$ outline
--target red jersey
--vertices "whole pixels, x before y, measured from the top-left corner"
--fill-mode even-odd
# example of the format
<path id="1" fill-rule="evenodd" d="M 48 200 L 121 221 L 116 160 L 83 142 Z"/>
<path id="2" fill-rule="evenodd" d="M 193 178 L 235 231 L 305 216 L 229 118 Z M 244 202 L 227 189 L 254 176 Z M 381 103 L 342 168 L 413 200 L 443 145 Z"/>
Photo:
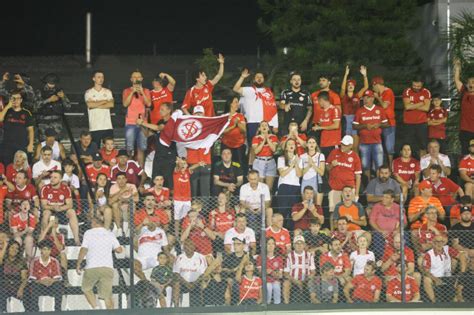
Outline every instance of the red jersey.
<path id="1" fill-rule="evenodd" d="M 309 230 L 310 225 L 310 221 L 316 217 L 310 212 L 312 211 L 307 210 L 301 219 L 297 221 L 294 221 L 294 229 L 300 229 L 303 231 Z M 298 203 L 294 205 L 293 206 L 291 210 L 291 214 L 296 213 L 301 211 L 304 207 L 303 203 Z M 317 211 L 318 214 L 323 215 L 323 211 L 321 207 L 316 205 L 315 204 Z"/>
<path id="2" fill-rule="evenodd" d="M 355 118 L 353 124 L 357 125 L 376 124 L 380 124 L 387 123 L 388 119 L 386 118 L 385 113 L 381 107 L 373 105 L 370 109 L 365 106 L 361 107 L 356 113 Z M 377 144 L 382 142 L 381 137 L 382 132 L 382 128 L 380 126 L 379 128 L 368 130 L 370 129 L 362 129 L 358 131 L 360 138 L 360 143 L 365 144 Z"/>
<path id="3" fill-rule="evenodd" d="M 329 126 L 333 124 L 341 119 L 341 115 L 340 108 L 332 105 L 326 109 L 322 109 L 318 122 L 319 126 L 325 127 Z M 321 130 L 321 134 L 320 147 L 330 147 L 335 146 L 340 144 L 341 140 L 341 125 L 339 125 L 339 128 L 332 130 Z"/>
<path id="4" fill-rule="evenodd" d="M 311 98 L 313 103 L 313 123 L 316 124 L 319 122 L 320 117 L 322 113 L 322 109 L 318 101 L 318 96 L 321 91 L 321 90 L 314 92 L 311 94 Z M 341 107 L 341 100 L 339 95 L 335 92 L 331 90 L 328 91 L 329 95 L 329 100 L 331 104 L 339 108 Z"/>
<path id="5" fill-rule="evenodd" d="M 118 150 L 117 149 L 113 149 L 110 153 L 107 153 L 104 147 L 99 150 L 104 162 L 109 165 L 113 165 L 117 164 L 117 162 L 116 158 L 118 154 Z"/>
<path id="6" fill-rule="evenodd" d="M 341 99 L 342 105 L 342 111 L 343 115 L 355 115 L 360 106 L 360 99 L 357 95 L 357 93 L 354 93 L 350 98 L 347 94 Z"/>
<path id="7" fill-rule="evenodd" d="M 5 174 L 9 182 L 15 183 L 15 179 L 17 172 L 22 169 L 16 170 L 13 164 L 9 164 L 6 169 L 6 174 Z M 29 179 L 31 180 L 32 178 L 32 172 L 31 167 L 28 167 L 27 172 L 26 170 Z"/>
<path id="8" fill-rule="evenodd" d="M 258 157 L 272 157 L 274 152 L 272 152 L 272 151 L 267 143 L 263 146 L 263 147 L 261 151 L 257 154 L 255 155 Z M 252 138 L 252 147 L 255 143 L 255 145 L 259 145 L 260 143 L 264 141 L 263 137 L 259 135 Z M 276 135 L 270 134 L 269 137 L 270 140 L 275 143 L 278 143 L 278 138 Z"/>
<path id="9" fill-rule="evenodd" d="M 50 234 L 48 234 L 45 238 L 45 239 L 49 239 L 52 243 L 53 245 L 50 255 L 53 257 L 58 258 L 58 257 L 61 252 L 55 244 L 53 236 Z M 65 248 L 65 244 L 64 237 L 62 233 L 56 233 L 56 237 L 61 244 L 63 249 Z"/>
<path id="10" fill-rule="evenodd" d="M 346 254 L 350 255 L 354 250 L 357 250 L 357 238 L 355 233 L 348 232 L 346 233 L 350 233 L 349 239 L 345 244 L 343 247 L 343 250 Z M 341 243 L 342 244 L 344 243 L 347 237 L 347 234 L 336 230 L 332 232 L 331 233 L 330 238 L 332 239 L 333 238 L 338 239 Z"/>
<path id="11" fill-rule="evenodd" d="M 66 185 L 65 184 L 61 184 L 60 183 L 59 188 L 55 188 L 50 184 L 43 186 L 40 193 L 40 199 L 45 200 L 47 200 L 49 205 L 56 205 L 60 206 L 65 205 L 67 199 L 71 199 L 71 192 L 70 188 Z"/>
<path id="12" fill-rule="evenodd" d="M 174 171 L 173 173 L 174 195 L 174 197 L 173 195 L 175 201 L 191 201 L 191 186 L 190 179 L 191 175 L 188 169 L 187 168 L 184 172 L 178 171 Z"/>
<path id="13" fill-rule="evenodd" d="M 193 149 L 187 148 L 187 160 L 188 164 L 197 164 L 201 162 L 205 162 L 204 163 L 209 165 L 212 163 L 211 158 L 211 151 L 210 151 L 206 154 L 204 148 L 200 149 Z"/>
<path id="14" fill-rule="evenodd" d="M 0 224 L 3 224 L 4 222 L 4 211 L 3 206 L 4 200 L 8 192 L 8 189 L 6 185 L 2 185 L 4 186 L 0 186 Z"/>
<path id="15" fill-rule="evenodd" d="M 275 239 L 276 247 L 280 249 L 280 253 L 284 255 L 286 254 L 288 245 L 291 245 L 291 238 L 288 230 L 284 228 L 281 228 L 280 231 L 276 232 L 273 230 L 271 226 L 269 226 L 266 230 L 266 235 L 267 239 L 271 237 Z"/>
<path id="16" fill-rule="evenodd" d="M 196 226 L 192 227 L 188 237 L 195 245 L 196 251 L 205 256 L 212 254 L 213 250 L 212 243 L 211 239 L 208 237 L 204 230 Z M 185 217 L 182 223 L 182 232 L 189 226 L 190 222 L 189 217 Z M 204 225 L 206 225 L 205 219 L 201 216 L 198 217 L 203 221 Z"/>
<path id="17" fill-rule="evenodd" d="M 376 291 L 381 291 L 382 287 L 382 282 L 380 278 L 374 275 L 370 280 L 361 273 L 353 278 L 351 282 L 354 287 L 352 294 L 352 299 L 356 299 L 367 302 L 374 302 L 375 294 Z"/>
<path id="18" fill-rule="evenodd" d="M 51 256 L 45 265 L 41 260 L 41 257 L 35 257 L 33 261 L 32 261 L 30 265 L 29 280 L 41 280 L 47 278 L 62 280 L 60 264 L 59 264 L 58 260 Z"/>
<path id="19" fill-rule="evenodd" d="M 431 100 L 431 95 L 430 91 L 423 87 L 420 91 L 416 92 L 411 88 L 407 88 L 403 93 L 403 99 L 409 99 L 410 103 L 414 104 L 422 102 L 425 100 Z M 403 116 L 405 124 L 422 124 L 427 123 L 427 113 L 423 111 L 417 110 L 404 110 Z"/>
<path id="20" fill-rule="evenodd" d="M 0 175 L 4 175 L 5 173 L 5 168 L 3 164 L 3 163 L 0 162 Z"/>
<path id="21" fill-rule="evenodd" d="M 431 138 L 438 139 L 446 139 L 446 124 L 444 123 L 439 125 L 433 126 L 428 126 L 428 136 L 431 140 Z M 443 108 L 438 108 L 440 109 L 432 109 L 428 114 L 428 119 L 431 120 L 440 120 L 448 117 L 448 112 L 447 110 Z"/>
<path id="22" fill-rule="evenodd" d="M 11 200 L 13 207 L 14 205 L 14 210 L 18 211 L 20 204 L 23 200 L 29 200 L 30 202 L 37 198 L 37 193 L 35 187 L 31 184 L 27 184 L 24 188 L 19 188 L 16 184 L 15 186 L 15 190 L 12 191 L 7 194 L 6 198 Z"/>
<path id="23" fill-rule="evenodd" d="M 192 108 L 198 105 L 204 106 L 204 115 L 210 117 L 215 116 L 213 101 L 212 94 L 214 86 L 210 80 L 208 80 L 205 85 L 201 88 L 197 88 L 196 86 L 191 87 L 186 93 L 181 109 L 187 109 L 192 114 Z"/>
<path id="24" fill-rule="evenodd" d="M 309 277 L 316 270 L 314 258 L 314 255 L 307 251 L 303 251 L 303 252 L 299 254 L 292 250 L 287 256 L 284 268 L 284 272 L 287 273 L 294 279 L 303 281 Z"/>
<path id="25" fill-rule="evenodd" d="M 414 253 L 411 249 L 405 246 L 404 254 L 405 262 L 406 263 L 413 263 L 415 262 Z M 392 262 L 392 265 L 386 270 L 384 274 L 387 276 L 396 276 L 398 273 L 396 269 L 396 265 L 401 263 L 399 259 L 397 262 Z M 384 262 L 388 261 L 395 252 L 394 248 L 392 246 L 388 245 L 385 248 L 384 254 L 382 260 Z"/>
<path id="26" fill-rule="evenodd" d="M 395 126 L 396 124 L 395 109 L 395 96 L 393 91 L 391 88 L 385 87 L 385 89 L 380 96 L 384 102 L 388 102 L 390 104 L 384 110 L 390 126 Z"/>
<path id="27" fill-rule="evenodd" d="M 386 294 L 391 296 L 400 301 L 402 300 L 402 287 L 401 280 L 397 278 L 392 278 L 387 284 Z M 405 295 L 406 301 L 411 301 L 418 292 L 419 294 L 419 288 L 414 278 L 407 276 L 405 282 Z"/>
<path id="28" fill-rule="evenodd" d="M 10 228 L 16 228 L 18 232 L 20 232 L 24 231 L 28 227 L 33 229 L 34 230 L 36 226 L 36 219 L 33 214 L 28 213 L 28 215 L 24 220 L 21 216 L 20 213 L 17 213 L 12 216 L 10 220 Z"/>
<path id="29" fill-rule="evenodd" d="M 304 154 L 305 153 L 305 149 L 298 141 L 294 141 L 296 142 L 296 148 L 298 156 L 300 156 Z M 306 142 L 307 141 L 307 137 L 306 134 L 302 133 L 303 134 L 298 134 L 298 137 L 302 140 Z M 288 136 L 286 135 L 280 139 L 281 144 L 288 140 Z"/>
<path id="30" fill-rule="evenodd" d="M 228 132 L 223 134 L 222 137 L 221 141 L 226 147 L 231 148 L 238 148 L 242 146 L 245 142 L 246 141 L 245 132 L 243 134 L 241 130 L 240 130 L 238 126 L 237 126 Z M 229 126 L 234 126 L 234 125 L 238 119 L 239 122 L 246 122 L 244 115 L 240 113 L 235 113 L 231 118 L 229 124 Z"/>
<path id="31" fill-rule="evenodd" d="M 249 279 L 246 275 L 243 275 L 242 278 L 239 288 L 239 292 L 240 300 L 257 300 L 261 298 L 262 280 L 258 277 L 253 275 L 253 279 Z"/>
<path id="32" fill-rule="evenodd" d="M 330 251 L 325 253 L 320 256 L 320 267 L 321 267 L 327 262 L 331 263 L 334 267 L 335 268 L 334 272 L 336 276 L 342 275 L 346 269 L 351 269 L 351 265 L 349 257 L 346 253 L 340 253 L 337 257 L 333 257 Z"/>
<path id="33" fill-rule="evenodd" d="M 165 103 L 172 103 L 173 101 L 173 95 L 171 91 L 166 87 L 159 90 L 161 91 L 151 90 L 150 92 L 152 104 L 152 109 L 149 116 L 151 124 L 157 124 L 160 119 L 161 121 L 160 109 L 162 104 Z"/>
<path id="34" fill-rule="evenodd" d="M 461 107 L 460 130 L 474 133 L 474 93 L 472 94 L 469 93 L 464 85 L 463 86 L 460 92 L 462 96 L 461 101 Z"/>
<path id="35" fill-rule="evenodd" d="M 88 177 L 90 182 L 94 184 L 96 183 L 97 177 L 99 174 L 103 174 L 107 176 L 107 178 L 109 178 L 111 173 L 110 168 L 108 165 L 105 165 L 103 164 L 100 169 L 96 169 L 93 165 L 92 163 L 86 166 L 86 174 Z"/>
<path id="36" fill-rule="evenodd" d="M 420 172 L 421 170 L 419 161 L 413 158 L 409 158 L 411 159 L 407 162 L 404 162 L 401 157 L 399 157 L 393 161 L 393 167 L 392 165 L 393 173 L 399 176 L 405 181 L 411 183 L 413 183 L 416 179 L 415 173 Z"/>
<path id="37" fill-rule="evenodd" d="M 222 213 L 218 211 L 218 209 L 215 210 L 210 212 L 208 217 L 209 223 L 209 228 L 214 231 L 225 234 L 228 230 L 234 227 L 235 217 L 235 213 L 233 209 L 229 209 Z"/>
<path id="38" fill-rule="evenodd" d="M 167 225 L 169 222 L 169 218 L 166 212 L 162 210 L 158 209 L 154 210 L 152 215 L 148 214 L 145 209 L 142 209 L 134 213 L 134 222 L 135 226 L 137 226 L 143 223 L 144 219 L 147 218 L 151 221 L 160 225 Z"/>
<path id="39" fill-rule="evenodd" d="M 466 155 L 459 163 L 459 168 L 460 172 L 462 170 L 466 172 L 466 175 L 472 178 L 472 177 L 474 174 L 474 157 L 471 157 L 471 155 Z"/>
<path id="40" fill-rule="evenodd" d="M 432 181 L 433 196 L 438 198 L 443 206 L 451 206 L 456 204 L 456 200 L 452 196 L 457 192 L 460 187 L 450 179 L 446 177 L 440 177 L 438 183 L 433 183 Z"/>
<path id="41" fill-rule="evenodd" d="M 435 236 L 436 236 L 434 232 L 428 229 L 428 227 L 427 223 L 423 223 L 418 230 L 418 232 L 419 240 L 420 244 L 427 244 L 432 243 L 433 240 Z M 445 225 L 438 223 L 436 223 L 434 227 L 440 232 L 446 235 L 447 235 L 447 229 Z"/>
<path id="42" fill-rule="evenodd" d="M 133 184 L 138 187 L 140 183 L 140 176 L 142 175 L 143 171 L 143 170 L 136 161 L 130 160 L 128 160 L 125 169 L 120 169 L 120 168 L 118 164 L 112 167 L 111 172 L 111 179 L 115 184 L 116 178 L 118 173 L 122 172 L 126 173 L 127 181 L 127 183 Z"/>
<path id="43" fill-rule="evenodd" d="M 276 255 L 272 257 L 267 257 L 266 263 L 267 275 L 267 283 L 271 283 L 279 281 L 278 279 L 274 279 L 272 275 L 273 271 L 283 271 L 284 264 L 282 256 L 278 255 Z M 260 255 L 259 255 L 256 260 L 256 266 L 260 268 L 261 268 L 262 263 L 262 259 Z M 272 272 L 267 272 L 270 271 Z"/>
<path id="44" fill-rule="evenodd" d="M 164 186 L 158 193 L 153 186 L 150 188 L 145 191 L 148 193 L 154 194 L 153 195 L 155 198 L 156 203 L 161 203 L 169 200 L 170 196 L 170 190 Z"/>
<path id="45" fill-rule="evenodd" d="M 356 174 L 362 174 L 361 163 L 359 156 L 354 151 L 344 152 L 340 149 L 335 149 L 330 152 L 328 159 L 327 157 L 326 164 L 328 165 L 332 163 L 332 161 L 337 160 L 338 164 L 329 171 L 329 184 L 332 190 L 342 191 L 344 186 L 348 186 L 355 187 L 356 182 L 355 177 Z"/>

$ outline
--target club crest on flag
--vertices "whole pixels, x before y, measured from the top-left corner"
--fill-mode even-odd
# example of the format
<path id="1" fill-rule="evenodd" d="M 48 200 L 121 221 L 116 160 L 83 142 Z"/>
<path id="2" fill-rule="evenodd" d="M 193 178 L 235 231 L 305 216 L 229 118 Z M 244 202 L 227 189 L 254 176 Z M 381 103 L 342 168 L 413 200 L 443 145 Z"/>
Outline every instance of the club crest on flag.
<path id="1" fill-rule="evenodd" d="M 177 128 L 177 133 L 180 138 L 184 141 L 188 141 L 192 140 L 200 135 L 202 131 L 202 126 L 201 122 L 195 119 L 185 119 L 180 122 Z"/>

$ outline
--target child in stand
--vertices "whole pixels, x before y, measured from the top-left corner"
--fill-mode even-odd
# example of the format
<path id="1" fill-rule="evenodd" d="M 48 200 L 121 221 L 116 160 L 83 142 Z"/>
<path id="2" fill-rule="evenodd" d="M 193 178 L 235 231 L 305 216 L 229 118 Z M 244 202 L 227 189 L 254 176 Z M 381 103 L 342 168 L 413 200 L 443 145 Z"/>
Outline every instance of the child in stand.
<path id="1" fill-rule="evenodd" d="M 68 158 L 63 161 L 62 167 L 64 171 L 62 180 L 64 184 L 65 184 L 71 189 L 73 202 L 77 214 L 81 214 L 80 213 L 82 209 L 80 193 L 80 180 L 78 176 L 74 172 L 76 168 L 74 162 Z"/>
<path id="2" fill-rule="evenodd" d="M 165 298 L 166 296 L 166 291 L 167 287 L 171 287 L 173 279 L 173 273 L 169 263 L 169 258 L 164 252 L 160 252 L 157 257 L 159 265 L 153 268 L 150 278 L 152 283 L 159 291 L 159 297 L 160 307 L 163 308 L 167 307 Z"/>
<path id="3" fill-rule="evenodd" d="M 254 275 L 255 268 L 255 264 L 252 262 L 247 253 L 242 261 L 236 273 L 236 281 L 240 283 L 239 288 L 239 296 L 240 300 L 238 304 L 247 305 L 254 305 L 262 303 L 262 282 L 261 278 Z"/>
<path id="4" fill-rule="evenodd" d="M 442 100 L 440 94 L 434 94 L 432 97 L 432 108 L 428 114 L 428 135 L 429 139 L 437 139 L 440 144 L 441 150 L 442 153 L 446 153 L 446 124 L 448 116 L 448 112 L 442 105 Z"/>

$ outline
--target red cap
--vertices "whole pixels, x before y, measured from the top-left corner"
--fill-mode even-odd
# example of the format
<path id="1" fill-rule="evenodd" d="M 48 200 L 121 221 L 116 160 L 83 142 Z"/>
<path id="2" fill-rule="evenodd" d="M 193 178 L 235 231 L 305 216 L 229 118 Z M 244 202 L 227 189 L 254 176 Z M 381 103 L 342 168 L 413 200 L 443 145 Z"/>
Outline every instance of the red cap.
<path id="1" fill-rule="evenodd" d="M 431 189 L 432 187 L 432 186 L 431 182 L 427 180 L 422 180 L 424 181 L 421 181 L 418 187 L 421 192 L 424 189 Z"/>
<path id="2" fill-rule="evenodd" d="M 352 84 L 354 86 L 356 86 L 356 80 L 352 79 L 351 79 L 347 81 L 347 85 Z"/>
<path id="3" fill-rule="evenodd" d="M 380 84 L 384 84 L 384 79 L 382 77 L 378 76 L 374 77 L 372 79 L 372 85 Z"/>
<path id="4" fill-rule="evenodd" d="M 365 91 L 363 96 L 366 97 L 374 97 L 374 92 L 371 90 L 367 90 Z"/>

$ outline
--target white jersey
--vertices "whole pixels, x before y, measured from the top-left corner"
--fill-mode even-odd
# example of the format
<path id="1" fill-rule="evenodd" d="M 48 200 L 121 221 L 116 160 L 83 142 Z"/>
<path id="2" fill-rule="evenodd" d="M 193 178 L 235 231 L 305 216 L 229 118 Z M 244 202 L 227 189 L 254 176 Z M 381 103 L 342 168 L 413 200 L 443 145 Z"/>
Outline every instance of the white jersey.
<path id="1" fill-rule="evenodd" d="M 156 257 L 161 252 L 163 247 L 168 245 L 168 242 L 166 234 L 160 227 L 156 227 L 154 231 L 150 231 L 145 225 L 142 229 L 140 234 L 138 238 L 138 255 L 142 257 Z"/>
<path id="2" fill-rule="evenodd" d="M 368 261 L 374 261 L 375 263 L 375 257 L 373 252 L 371 251 L 367 251 L 367 253 L 363 255 L 361 254 L 356 250 L 357 251 L 353 251 L 350 255 L 350 260 L 353 266 L 353 276 L 355 276 L 360 274 L 364 274 L 364 270 L 365 266 Z"/>
<path id="3" fill-rule="evenodd" d="M 428 154 L 427 154 L 420 158 L 420 167 L 422 171 L 423 171 L 428 168 L 428 167 L 430 164 L 432 159 L 430 155 Z M 439 158 L 445 167 L 447 167 L 451 168 L 451 163 L 449 158 L 450 157 L 444 154 L 440 153 L 439 154 Z M 442 177 L 446 177 L 446 175 L 443 170 L 443 172 L 441 174 Z M 434 164 L 438 164 L 437 160 Z M 425 179 L 427 178 L 423 176 L 424 180 Z"/>
<path id="4" fill-rule="evenodd" d="M 241 112 L 245 117 L 248 123 L 261 123 L 264 119 L 264 106 L 261 98 L 257 94 L 264 95 L 268 91 L 264 88 L 242 87 L 242 95 L 239 102 L 240 102 Z M 278 128 L 278 115 L 274 115 L 272 119 L 268 122 L 270 126 Z"/>
<path id="5" fill-rule="evenodd" d="M 177 258 L 173 266 L 173 272 L 178 273 L 182 278 L 188 282 L 193 282 L 197 280 L 205 271 L 207 267 L 207 262 L 204 256 L 198 252 L 194 252 L 193 256 L 190 258 L 187 257 L 185 253 L 180 254 Z"/>
<path id="6" fill-rule="evenodd" d="M 106 130 L 113 129 L 111 120 L 110 109 L 95 108 L 93 109 L 88 109 L 89 127 L 90 131 Z M 109 89 L 103 88 L 98 91 L 92 88 L 85 92 L 85 99 L 86 103 L 89 101 L 113 101 L 113 97 L 112 93 Z"/>
<path id="7" fill-rule="evenodd" d="M 256 190 L 253 190 L 249 183 L 242 185 L 240 191 L 239 200 L 246 202 L 250 204 L 250 208 L 255 209 L 261 209 L 261 196 L 263 193 L 265 202 L 271 201 L 270 191 L 268 186 L 264 183 L 259 182 Z"/>
<path id="8" fill-rule="evenodd" d="M 323 153 L 317 152 L 314 156 L 310 157 L 307 153 L 302 154 L 300 157 L 299 163 L 299 167 L 302 169 L 308 167 L 309 163 L 309 158 L 312 158 L 315 165 L 318 166 L 325 163 L 325 157 Z M 310 168 L 303 176 L 303 179 L 307 180 L 315 177 L 318 175 L 314 168 Z"/>
<path id="9" fill-rule="evenodd" d="M 233 238 L 237 237 L 241 240 L 245 239 L 244 251 L 249 252 L 250 246 L 249 248 L 250 243 L 256 243 L 255 233 L 253 229 L 246 227 L 246 228 L 243 233 L 240 233 L 234 228 L 229 229 L 225 234 L 224 241 L 224 245 L 230 245 L 231 247 L 231 252 L 234 252 L 233 239 Z"/>
<path id="10" fill-rule="evenodd" d="M 39 177 L 43 171 L 61 170 L 61 163 L 57 161 L 53 160 L 52 159 L 49 165 L 46 165 L 41 159 L 33 165 L 32 172 L 33 179 L 35 179 Z M 42 181 L 43 185 L 47 185 L 51 182 L 50 181 L 49 177 L 44 177 Z"/>

